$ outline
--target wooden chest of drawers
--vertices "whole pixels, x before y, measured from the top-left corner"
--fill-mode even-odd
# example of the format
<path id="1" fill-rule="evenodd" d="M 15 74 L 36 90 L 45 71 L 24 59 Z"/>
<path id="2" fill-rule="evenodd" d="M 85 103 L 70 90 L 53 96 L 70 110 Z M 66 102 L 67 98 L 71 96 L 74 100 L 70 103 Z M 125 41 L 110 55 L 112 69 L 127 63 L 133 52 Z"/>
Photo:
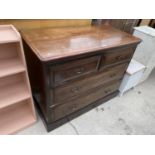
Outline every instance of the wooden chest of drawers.
<path id="1" fill-rule="evenodd" d="M 32 90 L 41 115 L 48 131 L 53 129 L 71 119 L 79 115 L 117 95 L 119 86 L 137 45 L 140 41 L 139 39 L 109 26 L 104 26 L 100 27 L 88 27 L 70 28 L 40 29 L 26 30 L 21 32 L 23 37 L 25 51 Z"/>

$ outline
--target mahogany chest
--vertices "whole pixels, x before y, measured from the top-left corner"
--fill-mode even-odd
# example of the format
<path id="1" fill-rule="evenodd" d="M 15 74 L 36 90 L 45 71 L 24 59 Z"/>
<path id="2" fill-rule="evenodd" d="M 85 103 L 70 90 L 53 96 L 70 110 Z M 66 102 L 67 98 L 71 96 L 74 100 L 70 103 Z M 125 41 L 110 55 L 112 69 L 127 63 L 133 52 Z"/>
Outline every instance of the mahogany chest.
<path id="1" fill-rule="evenodd" d="M 53 28 L 39 29 L 25 30 L 21 32 L 23 37 L 24 47 L 28 68 L 32 91 L 39 110 L 48 132 L 53 129 L 104 102 L 112 98 L 117 95 L 119 86 L 138 43 L 140 43 L 140 39 L 137 38 L 126 33 L 109 26 L 96 27 L 90 26 L 91 27 L 61 28 Z"/>

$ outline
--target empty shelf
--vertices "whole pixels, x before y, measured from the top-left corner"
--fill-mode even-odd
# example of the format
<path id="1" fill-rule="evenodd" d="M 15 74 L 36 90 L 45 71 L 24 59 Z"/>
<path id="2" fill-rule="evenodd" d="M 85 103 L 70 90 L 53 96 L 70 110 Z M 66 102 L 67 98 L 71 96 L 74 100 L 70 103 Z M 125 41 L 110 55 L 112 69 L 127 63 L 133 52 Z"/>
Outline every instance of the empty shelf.
<path id="1" fill-rule="evenodd" d="M 19 36 L 17 31 L 10 25 L 5 26 L 7 25 L 3 26 L 2 24 L 0 27 L 0 43 L 4 43 L 15 42 L 20 41 L 20 36 Z"/>
<path id="2" fill-rule="evenodd" d="M 17 59 L 8 59 L 6 60 L 0 60 L 0 77 L 2 77 L 18 73 L 25 71 L 25 68 L 23 64 Z"/>
<path id="3" fill-rule="evenodd" d="M 0 90 L 0 109 L 4 108 L 13 104 L 17 103 L 26 99 L 30 98 L 30 94 L 27 87 L 26 88 L 26 84 L 20 82 L 20 83 L 11 84 L 4 87 L 1 87 Z"/>
<path id="4" fill-rule="evenodd" d="M 14 105 L 10 107 L 4 109 L 0 111 L 0 134 L 3 135 L 16 133 L 18 131 L 25 128 L 26 127 L 32 124 L 36 121 L 34 115 L 33 117 L 32 110 L 28 102 L 30 100 L 25 100 L 27 101 L 24 101 L 20 104 Z"/>
<path id="5" fill-rule="evenodd" d="M 30 125 L 36 121 L 36 118 L 33 104 L 32 97 L 30 90 L 29 80 L 27 74 L 27 69 L 26 69 L 24 53 L 22 47 L 22 42 L 21 37 L 18 31 L 11 25 L 0 25 L 0 134 L 11 134 L 16 132 Z"/>

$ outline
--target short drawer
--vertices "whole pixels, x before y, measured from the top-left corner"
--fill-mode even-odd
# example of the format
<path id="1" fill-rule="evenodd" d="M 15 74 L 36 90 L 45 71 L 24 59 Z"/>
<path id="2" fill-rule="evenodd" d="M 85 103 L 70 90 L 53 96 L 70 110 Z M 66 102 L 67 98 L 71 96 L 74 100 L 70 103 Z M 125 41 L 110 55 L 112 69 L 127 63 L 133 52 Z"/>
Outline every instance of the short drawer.
<path id="1" fill-rule="evenodd" d="M 112 51 L 106 52 L 106 53 L 102 55 L 101 60 L 100 67 L 107 67 L 105 66 L 109 65 L 125 61 L 130 60 L 130 58 L 131 58 L 134 51 L 134 48 L 130 48 L 132 47 L 128 48 L 122 48 Z"/>
<path id="2" fill-rule="evenodd" d="M 112 68 L 106 69 L 104 71 L 96 73 L 91 76 L 87 77 L 87 76 L 84 78 L 80 80 L 76 80 L 67 84 L 65 84 L 61 86 L 59 86 L 51 90 L 51 93 L 53 93 L 54 103 L 57 104 L 58 104 L 65 101 L 66 100 L 70 100 L 72 97 L 80 95 L 92 89 L 104 84 L 104 83 L 117 79 L 121 78 L 123 76 L 128 64 L 126 63 L 124 64 L 118 65 Z"/>
<path id="3" fill-rule="evenodd" d="M 96 56 L 92 57 L 76 60 L 68 62 L 61 64 L 55 66 L 50 68 L 50 71 L 53 78 L 53 81 L 54 85 L 58 85 L 59 83 L 63 83 L 71 79 L 73 79 L 89 73 L 93 72 L 97 70 L 97 65 L 99 60 L 99 56 Z"/>
<path id="4" fill-rule="evenodd" d="M 100 87 L 93 90 L 93 92 L 91 92 L 88 94 L 83 94 L 83 95 L 79 97 L 74 99 L 75 100 L 71 100 L 67 102 L 66 103 L 66 104 L 59 105 L 55 107 L 54 106 L 51 110 L 54 115 L 52 115 L 53 117 L 53 121 L 57 120 L 66 116 L 90 104 L 116 91 L 116 89 L 117 91 L 120 84 L 120 80 L 119 80 L 117 81 L 116 81 L 112 83 L 110 83 L 107 85 L 100 86 Z"/>

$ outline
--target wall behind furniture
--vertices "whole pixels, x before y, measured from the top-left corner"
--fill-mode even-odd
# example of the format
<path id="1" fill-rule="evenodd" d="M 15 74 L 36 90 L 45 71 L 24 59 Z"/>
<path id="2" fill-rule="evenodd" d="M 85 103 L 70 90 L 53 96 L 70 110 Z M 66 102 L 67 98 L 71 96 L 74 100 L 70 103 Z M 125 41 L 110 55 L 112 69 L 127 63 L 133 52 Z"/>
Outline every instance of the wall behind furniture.
<path id="1" fill-rule="evenodd" d="M 151 20 L 152 19 L 142 19 L 140 25 L 141 26 L 145 26 L 150 24 Z"/>
<path id="2" fill-rule="evenodd" d="M 43 20 L 37 19 L 8 19 L 2 20 L 1 18 L 0 23 L 1 24 L 13 24 L 16 28 L 20 30 L 23 29 L 41 28 L 46 27 L 57 27 L 74 26 L 90 26 L 92 21 L 91 19 L 41 19 Z"/>
<path id="3" fill-rule="evenodd" d="M 140 21 L 139 19 L 100 19 L 98 20 L 93 20 L 93 24 L 96 25 L 109 24 L 114 27 L 121 30 L 132 34 L 133 30 L 133 27 L 138 26 Z"/>

